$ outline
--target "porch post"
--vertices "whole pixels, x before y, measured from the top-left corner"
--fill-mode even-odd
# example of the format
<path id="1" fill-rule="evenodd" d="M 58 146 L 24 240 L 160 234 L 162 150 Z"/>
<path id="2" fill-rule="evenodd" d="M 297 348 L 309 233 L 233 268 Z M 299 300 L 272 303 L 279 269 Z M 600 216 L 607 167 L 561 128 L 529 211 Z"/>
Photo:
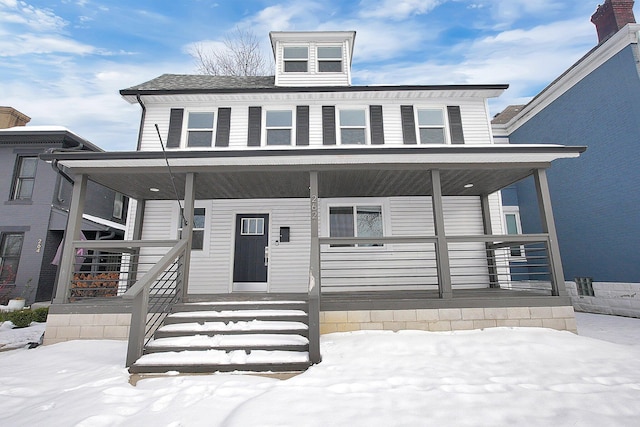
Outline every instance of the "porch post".
<path id="1" fill-rule="evenodd" d="M 182 301 L 187 301 L 189 278 L 191 250 L 192 244 L 192 235 L 194 216 L 195 192 L 195 173 L 187 173 L 185 179 L 185 192 L 183 213 L 184 218 L 179 219 L 183 222 L 182 233 L 182 239 L 187 240 L 188 242 L 184 253 L 182 270 L 183 274 L 182 293 Z M 184 222 L 186 219 L 186 225 Z"/>
<path id="2" fill-rule="evenodd" d="M 319 318 L 320 308 L 321 272 L 321 266 L 319 236 L 319 208 L 318 185 L 318 171 L 311 171 L 310 174 L 310 236 L 310 263 L 308 295 L 309 299 L 309 357 L 311 364 L 321 363 L 320 342 L 320 322 Z"/>
<path id="3" fill-rule="evenodd" d="M 495 250 L 490 249 L 490 243 L 485 243 L 490 285 L 491 288 L 499 288 L 496 265 Z M 484 233 L 486 235 L 493 235 L 490 207 L 488 194 L 483 194 L 480 196 Z"/>
<path id="4" fill-rule="evenodd" d="M 564 274 L 562 266 L 556 229 L 554 220 L 550 195 L 545 169 L 536 169 L 534 172 L 534 178 L 540 212 L 542 231 L 548 235 L 548 252 L 552 282 L 552 295 L 559 296 L 567 296 L 564 280 Z"/>
<path id="5" fill-rule="evenodd" d="M 440 174 L 440 170 L 431 170 L 432 192 L 432 204 L 436 241 L 436 260 L 438 276 L 438 280 L 439 298 L 448 299 L 452 298 L 452 289 L 450 265 L 447 239 L 445 234 L 442 193 Z"/>
<path id="6" fill-rule="evenodd" d="M 142 199 L 140 200 L 136 200 L 135 216 L 134 220 L 132 240 L 142 240 L 142 231 L 145 207 L 146 207 L 146 200 Z M 134 253 L 131 256 L 131 272 L 129 276 L 128 287 L 132 286 L 136 282 L 137 278 L 137 274 L 139 267 L 138 263 L 139 259 L 140 249 L 136 248 Z"/>
<path id="7" fill-rule="evenodd" d="M 75 177 L 65 233 L 63 247 L 63 251 L 59 266 L 60 270 L 57 283 L 56 292 L 53 302 L 57 304 L 62 304 L 68 302 L 69 294 L 69 286 L 74 273 L 75 255 L 73 248 L 73 241 L 80 239 L 87 184 L 87 176 L 83 174 Z"/>

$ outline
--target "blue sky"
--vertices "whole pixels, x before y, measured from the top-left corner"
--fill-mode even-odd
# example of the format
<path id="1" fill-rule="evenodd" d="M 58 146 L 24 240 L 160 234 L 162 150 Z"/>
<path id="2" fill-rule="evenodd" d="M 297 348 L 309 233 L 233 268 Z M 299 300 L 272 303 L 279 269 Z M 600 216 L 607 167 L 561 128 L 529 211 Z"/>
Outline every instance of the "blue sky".
<path id="1" fill-rule="evenodd" d="M 11 106 L 33 118 L 29 125 L 63 125 L 107 150 L 135 150 L 140 116 L 139 106 L 129 104 L 120 97 L 119 90 L 151 79 L 164 73 L 195 73 L 195 61 L 189 53 L 195 43 L 214 46 L 236 27 L 251 29 L 261 41 L 266 55 L 270 55 L 268 31 L 353 30 L 357 31 L 353 62 L 353 84 L 482 84 L 509 83 L 510 87 L 503 96 L 490 102 L 492 115 L 509 104 L 525 103 L 596 44 L 597 36 L 589 17 L 603 0 L 231 0 L 110 0 L 0 0 L 0 105 Z M 637 4 L 633 10 L 639 17 Z"/>

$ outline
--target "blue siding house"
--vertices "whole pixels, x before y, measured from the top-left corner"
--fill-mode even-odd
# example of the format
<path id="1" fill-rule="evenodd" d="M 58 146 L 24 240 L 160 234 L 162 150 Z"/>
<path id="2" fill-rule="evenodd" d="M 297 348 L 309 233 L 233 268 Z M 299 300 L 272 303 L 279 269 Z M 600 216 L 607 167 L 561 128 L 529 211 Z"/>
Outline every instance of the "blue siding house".
<path id="1" fill-rule="evenodd" d="M 492 121 L 496 142 L 523 143 L 544 143 L 587 146 L 587 151 L 578 159 L 570 162 L 561 159 L 548 175 L 566 281 L 572 281 L 577 277 L 586 277 L 630 296 L 632 292 L 625 285 L 640 283 L 640 169 L 637 164 L 640 157 L 640 53 L 638 47 L 640 25 L 636 24 L 632 11 L 633 1 L 606 0 L 591 17 L 598 31 L 599 44 L 589 52 L 526 105 L 509 107 Z M 540 230 L 534 184 L 526 179 L 502 194 L 506 213 L 517 205 L 523 233 L 534 233 Z M 628 312 L 615 314 L 631 314 L 640 308 L 638 300 L 624 304 Z M 591 289 L 584 295 L 580 291 L 576 296 L 589 296 Z M 612 312 L 601 307 L 600 312 Z"/>

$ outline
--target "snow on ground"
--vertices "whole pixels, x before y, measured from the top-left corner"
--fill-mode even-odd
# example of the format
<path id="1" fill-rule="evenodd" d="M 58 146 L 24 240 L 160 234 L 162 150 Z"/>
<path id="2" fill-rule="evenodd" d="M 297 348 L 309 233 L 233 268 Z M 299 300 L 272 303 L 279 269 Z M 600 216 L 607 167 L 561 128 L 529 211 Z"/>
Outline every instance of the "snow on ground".
<path id="1" fill-rule="evenodd" d="M 578 328 L 582 336 L 540 328 L 495 328 L 483 330 L 435 333 L 417 331 L 336 333 L 322 336 L 323 362 L 300 375 L 284 380 L 248 375 L 226 374 L 148 378 L 131 385 L 124 364 L 126 343 L 117 341 L 75 341 L 37 348 L 0 352 L 0 425 L 23 426 L 286 426 L 409 426 L 424 425 L 469 426 L 487 425 L 498 426 L 571 426 L 636 425 L 640 412 L 640 380 L 638 335 L 640 320 L 578 313 Z M 5 342 L 8 328 L 0 327 L 0 343 Z M 615 343 L 590 337 L 603 337 Z M 19 333 L 29 333 L 33 326 Z"/>

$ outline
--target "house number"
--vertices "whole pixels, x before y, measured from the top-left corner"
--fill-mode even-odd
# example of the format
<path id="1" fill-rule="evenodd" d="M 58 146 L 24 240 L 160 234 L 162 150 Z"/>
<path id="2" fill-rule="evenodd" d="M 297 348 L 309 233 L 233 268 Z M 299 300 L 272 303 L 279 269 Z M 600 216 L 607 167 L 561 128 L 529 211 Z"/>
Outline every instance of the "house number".
<path id="1" fill-rule="evenodd" d="M 318 209 L 317 202 L 318 198 L 317 195 L 311 195 L 311 218 L 313 219 L 317 219 L 318 217 Z"/>
<path id="2" fill-rule="evenodd" d="M 40 253 L 42 246 L 42 239 L 38 239 L 38 240 L 36 248 L 36 253 Z"/>

